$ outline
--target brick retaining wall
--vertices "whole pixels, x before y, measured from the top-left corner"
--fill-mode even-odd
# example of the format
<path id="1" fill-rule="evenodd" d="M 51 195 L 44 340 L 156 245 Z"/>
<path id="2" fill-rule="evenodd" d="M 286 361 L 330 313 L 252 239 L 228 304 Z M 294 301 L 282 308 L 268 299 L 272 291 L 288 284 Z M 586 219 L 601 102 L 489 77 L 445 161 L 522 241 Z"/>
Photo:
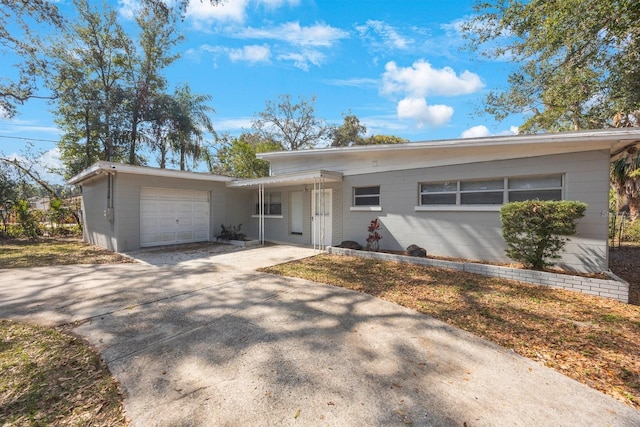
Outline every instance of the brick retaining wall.
<path id="1" fill-rule="evenodd" d="M 601 279 L 539 271 L 513 268 L 476 263 L 448 261 L 410 256 L 332 247 L 328 247 L 326 252 L 334 254 L 354 256 L 391 261 L 404 262 L 462 271 L 493 277 L 497 277 L 556 288 L 570 290 L 587 294 L 609 298 L 628 303 L 629 297 L 629 284 L 623 280 L 610 273 L 611 279 Z"/>

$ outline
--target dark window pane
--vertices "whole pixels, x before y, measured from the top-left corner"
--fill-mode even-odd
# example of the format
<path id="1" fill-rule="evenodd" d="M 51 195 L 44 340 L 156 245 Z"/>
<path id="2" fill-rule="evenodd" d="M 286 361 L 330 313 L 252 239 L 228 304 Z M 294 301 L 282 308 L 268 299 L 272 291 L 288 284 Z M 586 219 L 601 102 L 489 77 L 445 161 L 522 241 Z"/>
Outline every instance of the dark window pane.
<path id="1" fill-rule="evenodd" d="M 557 201 L 562 200 L 562 191 L 559 189 L 555 190 L 519 191 L 509 191 L 509 201 L 513 202 L 529 200 L 548 200 Z"/>
<path id="2" fill-rule="evenodd" d="M 281 215 L 282 212 L 281 205 L 280 203 L 276 204 L 270 204 L 269 207 L 268 214 L 271 215 Z M 266 212 L 267 212 L 266 208 L 265 211 Z"/>
<path id="3" fill-rule="evenodd" d="M 456 205 L 456 194 L 421 194 L 421 205 Z"/>
<path id="4" fill-rule="evenodd" d="M 355 206 L 378 206 L 379 204 L 379 196 L 360 196 L 355 198 L 354 202 Z"/>
<path id="5" fill-rule="evenodd" d="M 461 193 L 461 204 L 467 204 L 465 205 L 474 204 L 497 205 L 503 204 L 503 192 L 481 192 L 477 193 Z"/>
<path id="6" fill-rule="evenodd" d="M 357 196 L 366 195 L 379 195 L 380 193 L 380 188 L 379 186 L 375 186 L 373 187 L 366 187 L 354 188 L 355 193 L 353 193 Z"/>

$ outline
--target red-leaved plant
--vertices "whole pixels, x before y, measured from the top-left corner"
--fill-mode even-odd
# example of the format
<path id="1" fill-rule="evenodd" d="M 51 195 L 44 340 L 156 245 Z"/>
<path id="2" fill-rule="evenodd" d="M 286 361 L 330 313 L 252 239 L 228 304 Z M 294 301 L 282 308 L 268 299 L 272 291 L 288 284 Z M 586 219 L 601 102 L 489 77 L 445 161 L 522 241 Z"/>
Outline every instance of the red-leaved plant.
<path id="1" fill-rule="evenodd" d="M 379 251 L 379 242 L 382 238 L 378 231 L 380 229 L 380 225 L 377 218 L 372 220 L 368 228 L 369 235 L 366 240 L 366 250 L 373 251 Z"/>

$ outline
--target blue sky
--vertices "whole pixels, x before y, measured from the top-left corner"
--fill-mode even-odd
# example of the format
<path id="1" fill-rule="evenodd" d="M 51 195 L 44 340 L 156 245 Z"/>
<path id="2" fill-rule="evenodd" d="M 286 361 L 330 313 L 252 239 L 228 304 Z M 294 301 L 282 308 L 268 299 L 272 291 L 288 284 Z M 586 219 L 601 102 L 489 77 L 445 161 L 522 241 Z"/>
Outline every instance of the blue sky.
<path id="1" fill-rule="evenodd" d="M 183 25 L 185 41 L 177 48 L 182 57 L 166 71 L 171 91 L 179 83 L 188 82 L 194 92 L 212 95 L 216 113 L 211 116 L 217 132 L 236 135 L 249 128 L 254 114 L 264 109 L 266 100 L 275 100 L 280 94 L 289 94 L 294 98 L 316 96 L 316 115 L 330 123 L 341 124 L 343 114 L 349 113 L 357 115 L 371 134 L 390 134 L 417 141 L 515 133 L 522 118 L 512 117 L 498 123 L 481 111 L 483 98 L 489 90 L 504 87 L 511 64 L 500 61 L 490 61 L 461 49 L 464 43 L 459 30 L 460 24 L 472 16 L 472 0 L 451 0 L 444 2 L 417 0 L 392 1 L 364 0 L 227 0 L 223 6 L 212 7 L 206 1 L 192 0 Z M 23 105 L 14 119 L 0 118 L 0 150 L 6 155 L 19 154 L 25 145 L 24 137 L 33 140 L 34 151 L 43 152 L 44 163 L 56 165 L 58 154 L 54 143 L 60 136 L 46 102 L 34 101 Z M 118 10 L 122 23 L 130 26 L 137 0 L 108 0 Z M 59 0 L 58 5 L 65 14 L 73 13 L 69 0 Z"/>

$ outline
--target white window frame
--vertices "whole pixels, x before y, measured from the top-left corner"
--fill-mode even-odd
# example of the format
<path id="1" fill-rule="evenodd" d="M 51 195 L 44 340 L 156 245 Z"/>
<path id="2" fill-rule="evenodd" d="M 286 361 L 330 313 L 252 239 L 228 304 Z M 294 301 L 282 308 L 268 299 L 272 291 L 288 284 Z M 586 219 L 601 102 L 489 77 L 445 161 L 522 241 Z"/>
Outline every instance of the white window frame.
<path id="1" fill-rule="evenodd" d="M 380 185 L 371 185 L 365 186 L 353 187 L 352 192 L 352 206 L 350 207 L 350 211 L 382 211 L 381 200 L 381 190 Z M 377 197 L 378 199 L 377 204 L 370 204 L 358 205 L 357 202 L 359 198 L 368 198 L 371 197 Z M 377 194 L 373 193 L 369 194 L 362 194 L 360 195 L 356 194 L 358 189 L 368 189 L 371 188 L 377 188 L 378 190 Z"/>

